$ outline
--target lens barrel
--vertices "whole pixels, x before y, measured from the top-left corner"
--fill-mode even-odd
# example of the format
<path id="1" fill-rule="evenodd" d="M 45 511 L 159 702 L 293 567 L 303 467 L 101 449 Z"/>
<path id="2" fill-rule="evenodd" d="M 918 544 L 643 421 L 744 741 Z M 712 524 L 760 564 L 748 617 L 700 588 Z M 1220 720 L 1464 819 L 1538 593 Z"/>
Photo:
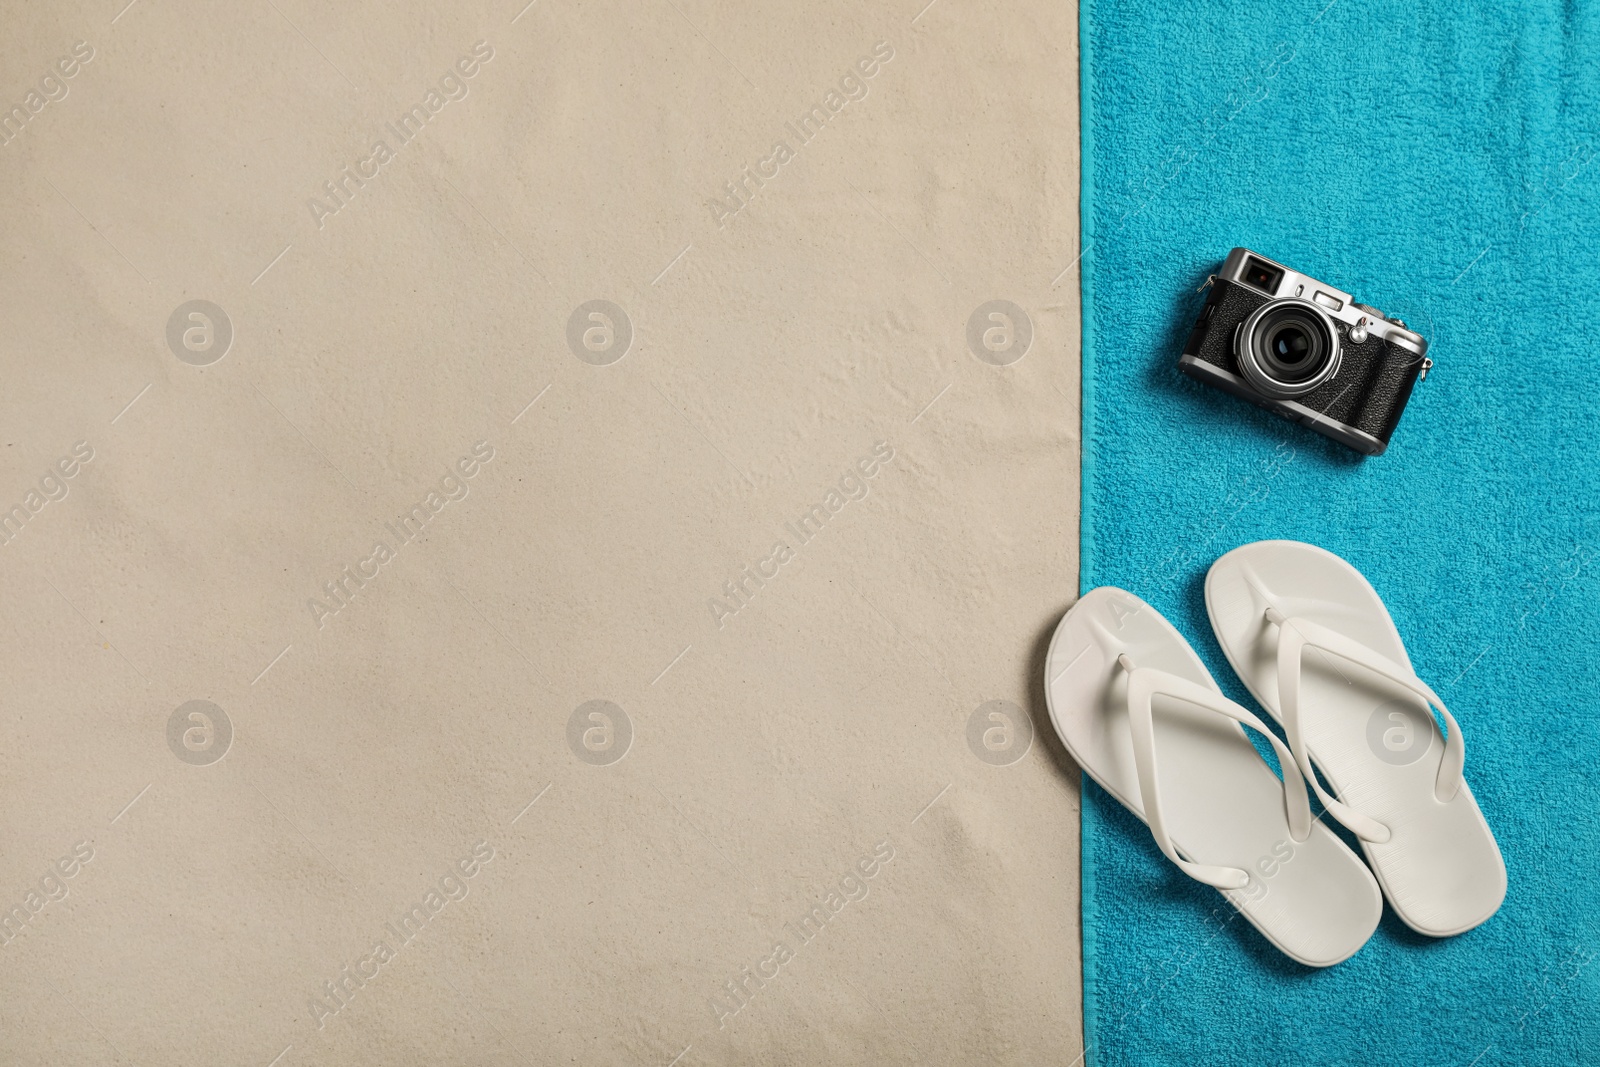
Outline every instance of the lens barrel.
<path id="1" fill-rule="evenodd" d="M 1268 396 L 1281 399 L 1303 396 L 1319 387 L 1337 372 L 1341 354 L 1338 333 L 1331 319 L 1322 309 L 1307 301 L 1290 298 L 1267 302 L 1243 323 L 1237 335 L 1236 354 L 1243 374 L 1253 387 Z"/>

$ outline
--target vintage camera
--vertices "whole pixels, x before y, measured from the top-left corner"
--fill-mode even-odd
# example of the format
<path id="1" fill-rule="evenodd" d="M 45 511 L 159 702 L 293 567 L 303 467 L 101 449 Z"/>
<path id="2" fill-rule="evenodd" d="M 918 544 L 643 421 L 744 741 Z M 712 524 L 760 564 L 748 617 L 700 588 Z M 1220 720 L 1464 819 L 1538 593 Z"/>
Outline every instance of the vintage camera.
<path id="1" fill-rule="evenodd" d="M 1425 338 L 1373 307 L 1354 302 L 1350 295 L 1244 248 L 1234 248 L 1219 271 L 1208 279 L 1210 294 L 1178 361 L 1181 372 L 1302 424 L 1361 453 L 1383 454 L 1415 385 L 1432 365 Z"/>

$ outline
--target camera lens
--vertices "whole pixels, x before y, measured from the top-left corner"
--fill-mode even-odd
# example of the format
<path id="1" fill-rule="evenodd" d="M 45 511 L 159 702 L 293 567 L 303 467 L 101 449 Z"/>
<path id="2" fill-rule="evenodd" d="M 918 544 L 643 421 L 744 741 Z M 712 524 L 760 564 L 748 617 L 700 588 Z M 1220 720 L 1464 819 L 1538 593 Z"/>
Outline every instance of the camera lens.
<path id="1" fill-rule="evenodd" d="M 1267 335 L 1265 345 L 1268 366 L 1275 378 L 1291 382 L 1299 382 L 1315 373 L 1320 364 L 1319 356 L 1325 356 L 1318 350 L 1325 347 L 1317 343 L 1319 335 L 1309 333 L 1301 323 L 1291 321 L 1280 324 Z"/>
<path id="2" fill-rule="evenodd" d="M 1241 333 L 1238 353 L 1242 369 L 1255 387 L 1270 396 L 1282 398 L 1304 395 L 1328 379 L 1336 371 L 1339 355 L 1337 337 L 1331 322 L 1322 310 L 1304 301 L 1291 299 L 1269 302 L 1248 319 Z"/>
<path id="3" fill-rule="evenodd" d="M 1301 363 L 1309 353 L 1311 342 L 1299 327 L 1291 324 L 1280 329 L 1269 341 L 1269 346 L 1279 361 L 1286 363 Z"/>

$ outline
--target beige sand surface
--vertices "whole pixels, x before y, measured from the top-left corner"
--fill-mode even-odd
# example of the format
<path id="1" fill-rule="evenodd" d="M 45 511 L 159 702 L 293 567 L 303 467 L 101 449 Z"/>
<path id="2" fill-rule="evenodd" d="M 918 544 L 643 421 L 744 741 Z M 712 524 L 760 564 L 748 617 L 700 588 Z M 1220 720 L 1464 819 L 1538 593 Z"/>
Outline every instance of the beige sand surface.
<path id="1" fill-rule="evenodd" d="M 1065 1064 L 1080 1052 L 1077 775 L 1048 731 L 1038 677 L 1048 630 L 1077 593 L 1078 486 L 1076 11 L 1044 0 L 759 5 L 703 0 L 381 2 L 4 2 L 0 108 L 14 106 L 0 151 L 0 370 L 0 666 L 0 1060 L 7 1064 Z"/>

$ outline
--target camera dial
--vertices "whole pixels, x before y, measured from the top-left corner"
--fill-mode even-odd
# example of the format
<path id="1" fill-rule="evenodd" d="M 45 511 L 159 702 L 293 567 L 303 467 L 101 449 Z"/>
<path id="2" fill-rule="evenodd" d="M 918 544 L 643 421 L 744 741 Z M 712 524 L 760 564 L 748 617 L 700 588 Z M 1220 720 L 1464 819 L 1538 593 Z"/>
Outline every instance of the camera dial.
<path id="1" fill-rule="evenodd" d="M 1287 298 L 1267 302 L 1241 324 L 1235 338 L 1235 350 L 1243 374 L 1254 388 L 1268 396 L 1281 399 L 1303 396 L 1319 387 L 1337 372 L 1341 356 L 1338 332 L 1331 318 L 1316 304 L 1301 299 Z"/>

